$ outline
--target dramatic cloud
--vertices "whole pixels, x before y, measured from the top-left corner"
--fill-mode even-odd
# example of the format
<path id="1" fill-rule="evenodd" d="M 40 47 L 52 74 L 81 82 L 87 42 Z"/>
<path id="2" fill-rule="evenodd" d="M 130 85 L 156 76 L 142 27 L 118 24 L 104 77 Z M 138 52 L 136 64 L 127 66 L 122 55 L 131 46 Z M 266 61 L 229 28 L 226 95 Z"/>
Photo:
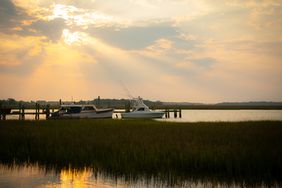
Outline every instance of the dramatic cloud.
<path id="1" fill-rule="evenodd" d="M 140 27 L 135 27 L 135 26 L 124 28 L 116 28 L 116 29 L 112 27 L 100 28 L 95 28 L 91 29 L 91 34 L 102 39 L 109 44 L 122 48 L 130 50 L 138 49 L 142 49 L 152 44 L 158 39 L 165 37 L 170 37 L 176 35 L 177 33 L 175 29 L 167 24 L 154 24 L 152 25 Z"/>
<path id="2" fill-rule="evenodd" d="M 48 21 L 43 20 L 39 20 L 34 22 L 27 26 L 23 27 L 23 30 L 19 31 L 19 34 L 29 35 L 38 36 L 46 36 L 49 40 L 53 41 L 57 41 L 60 39 L 62 35 L 63 29 L 65 29 L 66 25 L 63 19 L 57 18 L 56 19 Z"/>
<path id="3" fill-rule="evenodd" d="M 15 6 L 13 2 L 9 0 L 1 0 L 0 3 L 0 32 L 12 32 L 13 30 L 17 30 L 18 26 L 19 26 L 19 22 L 27 17 L 28 17 L 24 10 L 16 6 Z"/>
<path id="4" fill-rule="evenodd" d="M 126 98 L 128 89 L 132 95 L 156 100 L 207 102 L 232 101 L 267 100 L 282 101 L 282 64 L 281 59 L 282 53 L 282 2 L 275 0 L 256 1 L 252 0 L 214 0 L 129 0 L 119 1 L 87 0 L 83 1 L 77 0 L 0 0 L 0 84 L 6 89 L 0 94 L 0 98 L 13 97 L 19 99 L 49 99 L 56 100 L 60 98 L 68 100 L 72 97 L 77 100 L 84 99 L 92 99 L 98 96 L 113 98 Z M 23 87 L 12 87 L 19 84 Z"/>
<path id="5" fill-rule="evenodd" d="M 19 73 L 27 71 L 31 71 L 31 66 L 36 64 L 40 64 L 42 55 L 43 55 L 45 37 L 23 37 L 15 35 L 0 34 L 0 41 L 1 39 L 0 48 L 0 72 L 2 72 L 6 70 L 15 71 Z"/>

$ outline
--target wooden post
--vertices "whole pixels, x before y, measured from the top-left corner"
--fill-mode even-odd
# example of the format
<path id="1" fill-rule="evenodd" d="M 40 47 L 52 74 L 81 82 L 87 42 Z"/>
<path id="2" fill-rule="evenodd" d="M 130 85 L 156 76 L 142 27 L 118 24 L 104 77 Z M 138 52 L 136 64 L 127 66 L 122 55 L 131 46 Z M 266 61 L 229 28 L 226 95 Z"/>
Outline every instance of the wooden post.
<path id="1" fill-rule="evenodd" d="M 38 104 L 38 111 L 37 116 L 37 120 L 39 120 L 40 114 L 40 104 Z"/>
<path id="2" fill-rule="evenodd" d="M 37 103 L 35 103 L 35 121 L 37 118 Z"/>
<path id="3" fill-rule="evenodd" d="M 180 107 L 179 112 L 179 118 L 182 118 L 182 111 Z"/>
<path id="4" fill-rule="evenodd" d="M 168 118 L 170 118 L 170 110 L 168 109 L 167 113 L 168 111 Z"/>
<path id="5" fill-rule="evenodd" d="M 19 104 L 19 119 L 20 121 L 22 117 L 21 116 L 22 110 L 22 106 L 20 102 Z"/>
<path id="6" fill-rule="evenodd" d="M 9 114 L 10 113 L 9 109 L 5 108 L 3 108 L 1 102 L 0 104 L 0 120 L 6 120 L 6 114 Z"/>
<path id="7" fill-rule="evenodd" d="M 167 111 L 167 109 L 165 109 L 165 118 L 168 118 Z"/>
<path id="8" fill-rule="evenodd" d="M 22 106 L 22 110 L 21 117 L 22 115 L 21 120 L 25 120 L 25 111 L 24 106 Z"/>
<path id="9" fill-rule="evenodd" d="M 37 104 L 37 115 L 36 113 L 37 118 L 36 118 L 38 121 L 39 117 L 39 104 Z"/>
<path id="10" fill-rule="evenodd" d="M 2 120 L 2 113 L 3 115 L 2 107 L 2 103 L 0 103 L 0 120 Z M 4 118 L 3 119 L 4 121 Z"/>
<path id="11" fill-rule="evenodd" d="M 174 118 L 177 118 L 177 111 L 178 110 L 174 109 Z"/>
<path id="12" fill-rule="evenodd" d="M 46 107 L 46 113 L 45 111 L 46 115 L 46 119 L 48 119 L 50 115 L 50 107 L 48 103 Z"/>
<path id="13" fill-rule="evenodd" d="M 39 120 L 39 118 L 40 106 L 37 102 L 36 104 L 35 115 L 35 120 Z"/>
<path id="14" fill-rule="evenodd" d="M 0 116 L 0 120 L 6 120 L 6 114 L 5 113 L 1 113 Z"/>

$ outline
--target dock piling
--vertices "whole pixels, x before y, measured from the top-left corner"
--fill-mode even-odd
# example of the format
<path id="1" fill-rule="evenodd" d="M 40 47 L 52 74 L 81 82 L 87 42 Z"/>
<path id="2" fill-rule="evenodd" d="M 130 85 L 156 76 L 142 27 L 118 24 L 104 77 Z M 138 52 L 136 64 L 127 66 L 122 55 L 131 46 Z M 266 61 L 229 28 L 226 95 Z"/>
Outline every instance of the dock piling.
<path id="1" fill-rule="evenodd" d="M 35 110 L 35 120 L 39 120 L 40 108 L 40 104 L 36 103 Z"/>
<path id="2" fill-rule="evenodd" d="M 173 112 L 173 117 L 175 118 L 180 117 L 178 118 L 182 118 L 182 112 L 181 108 L 177 109 L 176 108 L 172 109 L 165 108 L 167 109 L 164 110 L 165 114 L 165 118 L 170 118 L 170 112 Z"/>
<path id="3" fill-rule="evenodd" d="M 19 119 L 21 120 L 25 120 L 25 110 L 24 105 L 20 104 L 20 108 Z"/>
<path id="4" fill-rule="evenodd" d="M 47 120 L 50 116 L 50 107 L 48 103 L 46 106 L 46 118 Z"/>
<path id="5" fill-rule="evenodd" d="M 170 111 L 168 109 L 167 114 L 167 118 L 170 118 Z"/>

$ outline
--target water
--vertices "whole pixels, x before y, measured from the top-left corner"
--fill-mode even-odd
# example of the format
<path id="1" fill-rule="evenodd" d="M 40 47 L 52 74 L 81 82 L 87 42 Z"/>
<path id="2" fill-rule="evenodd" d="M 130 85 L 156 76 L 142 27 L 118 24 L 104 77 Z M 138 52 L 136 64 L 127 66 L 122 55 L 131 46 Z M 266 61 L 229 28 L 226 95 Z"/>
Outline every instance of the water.
<path id="1" fill-rule="evenodd" d="M 235 188 L 245 186 L 244 183 L 240 184 L 230 183 L 224 183 L 205 181 L 193 181 L 185 180 L 174 182 L 174 184 L 168 184 L 167 182 L 152 178 L 141 178 L 137 180 L 130 180 L 123 178 L 119 178 L 111 176 L 106 176 L 102 174 L 95 173 L 91 170 L 86 168 L 82 170 L 76 170 L 64 169 L 57 172 L 53 170 L 48 170 L 41 168 L 37 165 L 30 165 L 14 166 L 10 167 L 0 164 L 0 187 L 14 188 L 15 187 L 27 188 L 31 187 L 36 188 L 41 188 L 60 187 L 65 188 L 69 187 L 80 188 L 92 187 L 97 188 L 109 188 L 113 187 L 118 188 L 142 188 L 149 187 L 147 188 L 168 187 L 188 187 L 192 188 L 213 187 L 233 187 Z M 256 185 L 254 186 L 263 187 L 269 187 L 263 184 Z M 279 187 L 278 185 L 272 184 L 273 187 Z"/>
<path id="2" fill-rule="evenodd" d="M 170 113 L 171 118 L 165 119 L 161 119 L 161 121 L 165 121 L 184 122 L 206 122 L 225 121 L 229 122 L 244 121 L 268 120 L 278 120 L 282 121 L 282 110 L 182 110 L 182 118 L 175 118 L 173 117 L 174 113 Z"/>
<path id="3" fill-rule="evenodd" d="M 168 119 L 163 118 L 161 121 L 165 121 L 186 122 L 199 122 L 222 121 L 227 121 L 231 122 L 238 121 L 244 121 L 267 120 L 278 120 L 282 121 L 282 110 L 182 110 L 182 118 L 175 118 L 173 117 L 173 113 L 170 113 L 170 118 Z M 10 115 L 6 117 L 8 118 L 6 119 L 19 119 L 19 115 Z M 26 115 L 25 119 L 29 120 L 33 120 L 35 119 L 35 115 Z M 120 113 L 114 113 L 112 118 L 121 118 L 121 117 Z M 43 115 L 40 115 L 40 120 L 45 120 L 47 116 Z M 34 112 L 34 110 L 26 110 L 26 112 Z"/>

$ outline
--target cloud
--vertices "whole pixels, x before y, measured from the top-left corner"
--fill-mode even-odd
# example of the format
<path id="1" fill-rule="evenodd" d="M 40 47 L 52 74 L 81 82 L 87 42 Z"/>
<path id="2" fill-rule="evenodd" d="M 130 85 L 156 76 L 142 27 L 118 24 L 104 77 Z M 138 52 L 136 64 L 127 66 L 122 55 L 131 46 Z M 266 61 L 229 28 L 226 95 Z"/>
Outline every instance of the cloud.
<path id="1" fill-rule="evenodd" d="M 30 37 L 32 36 L 27 37 L 12 35 L 0 34 L 0 41 L 1 39 L 0 47 L 0 73 L 10 73 L 24 75 L 28 74 L 33 71 L 33 69 L 41 64 L 44 53 L 45 39 L 44 37 Z"/>
<path id="2" fill-rule="evenodd" d="M 195 64 L 202 66 L 209 66 L 217 62 L 216 61 L 216 60 L 212 58 L 206 57 L 208 58 L 193 59 L 189 60 Z"/>
<path id="3" fill-rule="evenodd" d="M 106 3 L 102 0 L 95 0 L 95 7 L 100 10 L 107 14 L 111 15 L 114 17 L 119 17 L 123 19 L 129 19 L 134 21 L 151 20 L 157 19 L 160 20 L 164 19 L 169 20 L 175 17 L 181 17 L 184 15 L 187 17 L 193 17 L 198 15 L 203 14 L 209 10 L 209 7 L 207 7 L 205 2 L 201 0 L 178 1 L 172 0 L 133 0 L 115 1 L 111 1 L 111 3 Z"/>
<path id="4" fill-rule="evenodd" d="M 16 92 L 17 88 L 8 87 L 9 91 L 5 91 L 6 98 L 12 92 L 15 96 L 19 93 L 33 99 L 41 96 L 58 99 L 62 96 L 68 99 L 76 95 L 81 99 L 91 98 L 101 95 L 105 97 L 126 97 L 122 92 L 122 84 L 126 85 L 133 95 L 141 95 L 147 98 L 152 98 L 164 100 L 179 100 L 206 101 L 210 102 L 226 100 L 268 99 L 281 100 L 281 53 L 282 49 L 281 20 L 281 1 L 262 1 L 178 0 L 140 0 L 110 1 L 97 0 L 93 1 L 65 0 L 60 1 L 2 0 L 0 4 L 0 75 L 1 79 L 10 79 L 13 86 L 19 82 L 26 86 L 27 91 Z M 32 94 L 28 91 L 37 91 Z M 167 95 L 162 96 L 165 90 Z"/>
<path id="5" fill-rule="evenodd" d="M 41 36 L 45 36 L 50 40 L 54 42 L 58 41 L 61 38 L 63 30 L 66 26 L 65 22 L 63 19 L 57 18 L 58 19 L 50 20 L 51 21 L 40 20 L 36 21 L 31 24 L 24 27 L 23 26 L 23 30 L 22 30 L 17 33 L 24 35 Z"/>
<path id="6" fill-rule="evenodd" d="M 101 38 L 103 40 L 107 43 L 117 47 L 125 49 L 130 50 L 142 49 L 152 44 L 157 40 L 162 38 L 169 37 L 173 36 L 177 34 L 177 32 L 174 27 L 173 27 L 166 23 L 162 23 L 158 24 L 154 24 L 146 26 L 141 27 L 137 26 L 128 27 L 124 28 L 106 27 L 102 28 L 93 28 L 88 30 L 89 33 L 95 37 Z"/>
<path id="7" fill-rule="evenodd" d="M 202 78 L 197 79 L 197 83 L 208 88 L 211 91 L 215 91 L 222 94 L 222 98 L 225 97 L 225 100 L 232 100 L 227 98 L 234 93 L 233 100 L 241 100 L 245 99 L 251 100 L 251 98 L 258 100 L 265 97 L 267 95 L 276 100 L 281 96 L 281 90 L 278 86 L 282 79 L 280 72 L 282 71 L 281 66 L 281 55 L 275 52 L 281 50 L 281 46 L 279 44 L 267 43 L 263 43 L 251 41 L 238 41 L 220 42 L 212 41 L 203 46 L 201 51 L 196 52 L 195 56 L 204 55 L 217 60 L 217 63 L 213 64 L 209 70 L 201 74 Z M 275 48 L 274 52 L 270 50 Z"/>
<path id="8" fill-rule="evenodd" d="M 19 22 L 23 19 L 29 16 L 25 14 L 24 10 L 16 6 L 15 6 L 13 2 L 9 0 L 1 0 L 0 3 L 0 32 L 5 33 L 11 32 L 13 28 L 19 26 Z"/>
<path id="9" fill-rule="evenodd" d="M 15 34 L 29 36 L 47 36 L 50 40 L 55 41 L 59 40 L 62 34 L 62 31 L 66 24 L 65 24 L 64 20 L 60 19 L 56 19 L 48 21 L 49 20 L 43 20 L 36 17 L 38 15 L 33 15 L 28 12 L 29 10 L 18 6 L 9 0 L 1 0 L 0 5 L 0 26 L 1 30 L 0 32 L 8 34 Z"/>

